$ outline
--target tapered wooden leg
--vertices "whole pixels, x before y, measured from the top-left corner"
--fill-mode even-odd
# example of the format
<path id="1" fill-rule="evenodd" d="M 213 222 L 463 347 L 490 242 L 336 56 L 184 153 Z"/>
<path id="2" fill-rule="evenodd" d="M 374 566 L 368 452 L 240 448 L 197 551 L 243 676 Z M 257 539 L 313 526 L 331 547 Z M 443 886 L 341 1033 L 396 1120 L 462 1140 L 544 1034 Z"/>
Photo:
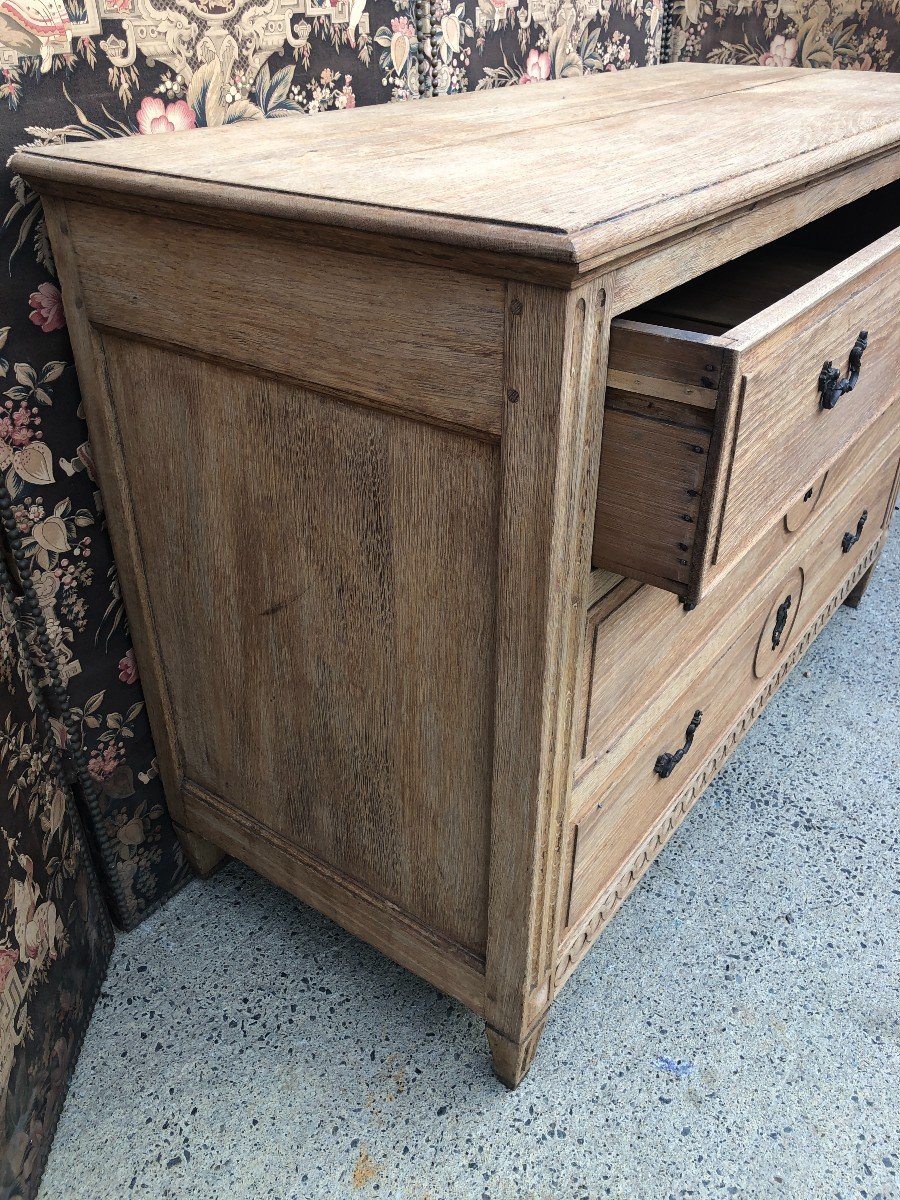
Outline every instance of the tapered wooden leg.
<path id="1" fill-rule="evenodd" d="M 524 1078 L 533 1063 L 537 1047 L 546 1025 L 548 1015 L 547 1013 L 522 1041 L 517 1042 L 509 1039 L 490 1026 L 486 1026 L 486 1032 L 492 1056 L 494 1073 L 511 1090 L 516 1088 Z"/>
<path id="2" fill-rule="evenodd" d="M 853 609 L 859 608 L 858 607 L 870 583 L 874 570 L 877 565 L 878 559 L 876 559 L 867 570 L 844 600 L 843 604 Z"/>
<path id="3" fill-rule="evenodd" d="M 196 874 L 203 878 L 208 878 L 225 862 L 228 857 L 224 851 L 198 834 L 172 822 L 186 858 Z"/>

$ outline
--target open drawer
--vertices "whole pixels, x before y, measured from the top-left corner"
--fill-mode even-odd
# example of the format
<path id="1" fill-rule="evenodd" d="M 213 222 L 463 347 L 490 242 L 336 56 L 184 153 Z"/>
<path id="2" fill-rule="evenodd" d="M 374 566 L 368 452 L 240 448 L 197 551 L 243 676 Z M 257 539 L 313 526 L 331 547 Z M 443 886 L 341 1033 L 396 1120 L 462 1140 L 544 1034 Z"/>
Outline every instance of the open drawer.
<path id="1" fill-rule="evenodd" d="M 673 291 L 613 321 L 592 565 L 663 588 L 694 604 L 788 508 L 818 484 L 823 474 L 900 393 L 900 185 L 900 181 Z"/>

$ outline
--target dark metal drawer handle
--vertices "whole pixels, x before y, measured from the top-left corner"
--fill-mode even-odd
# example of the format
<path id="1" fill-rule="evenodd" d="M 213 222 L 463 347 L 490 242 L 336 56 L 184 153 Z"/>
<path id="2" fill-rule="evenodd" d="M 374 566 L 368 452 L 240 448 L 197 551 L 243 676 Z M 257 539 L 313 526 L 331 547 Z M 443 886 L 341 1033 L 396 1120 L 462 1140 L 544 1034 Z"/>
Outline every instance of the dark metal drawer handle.
<path id="1" fill-rule="evenodd" d="M 846 554 L 859 541 L 868 516 L 867 510 L 864 510 L 861 515 L 857 524 L 856 533 L 847 532 L 843 535 L 842 544 L 842 552 Z"/>
<path id="2" fill-rule="evenodd" d="M 861 370 L 861 358 L 868 345 L 868 331 L 861 331 L 849 355 L 849 364 L 850 372 L 847 378 L 841 378 L 840 373 L 830 360 L 825 362 L 819 376 L 818 385 L 821 396 L 821 408 L 830 410 L 834 408 L 842 396 L 852 391 L 858 382 Z"/>
<path id="3" fill-rule="evenodd" d="M 688 752 L 692 744 L 696 731 L 702 720 L 702 711 L 697 709 L 686 731 L 686 738 L 684 746 L 674 753 L 663 753 L 658 756 L 653 771 L 662 778 L 667 778 Z"/>
<path id="4" fill-rule="evenodd" d="M 789 612 L 792 602 L 792 597 L 789 593 L 788 595 L 778 608 L 772 634 L 772 648 L 775 649 L 780 645 L 781 640 L 787 621 Z"/>

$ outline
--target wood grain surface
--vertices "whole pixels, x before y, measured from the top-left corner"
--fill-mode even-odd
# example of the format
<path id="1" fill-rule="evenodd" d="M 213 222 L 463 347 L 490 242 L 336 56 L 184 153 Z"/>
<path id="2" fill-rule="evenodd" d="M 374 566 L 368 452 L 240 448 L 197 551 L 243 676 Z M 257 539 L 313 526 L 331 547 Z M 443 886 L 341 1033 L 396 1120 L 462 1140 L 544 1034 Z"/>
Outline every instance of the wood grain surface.
<path id="1" fill-rule="evenodd" d="M 591 522 L 595 504 L 608 333 L 607 290 L 598 282 L 572 293 L 527 285 L 510 287 L 506 354 L 507 412 L 502 441 L 494 748 L 485 1019 L 498 1036 L 495 1069 L 507 1085 L 516 1087 L 531 1063 L 536 1028 L 543 1025 L 555 955 L 559 866 L 558 841 L 565 818 L 571 779 L 572 732 L 585 620 Z"/>
<path id="2" fill-rule="evenodd" d="M 590 804 L 589 793 L 605 781 L 632 749 L 652 704 L 664 693 L 671 698 L 694 659 L 714 653 L 716 637 L 727 637 L 726 626 L 735 619 L 761 581 L 786 561 L 796 561 L 837 518 L 834 506 L 849 503 L 848 499 L 880 466 L 900 438 L 900 412 L 896 403 L 863 435 L 828 474 L 811 517 L 795 531 L 785 518 L 772 526 L 713 592 L 692 611 L 685 611 L 673 596 L 655 587 L 636 588 L 632 581 L 623 581 L 591 609 L 585 641 L 585 675 L 590 681 L 581 710 L 580 748 L 572 802 L 574 811 Z M 642 664 L 640 672 L 634 669 L 635 660 Z"/>
<path id="3" fill-rule="evenodd" d="M 577 822 L 568 924 L 578 923 L 621 873 L 647 835 L 693 775 L 696 763 L 702 764 L 759 689 L 761 681 L 771 678 L 856 564 L 881 537 L 898 467 L 897 430 L 888 448 L 883 445 L 870 473 L 852 478 L 852 484 L 805 529 L 787 560 L 778 562 L 750 586 L 739 603 L 719 610 L 720 622 L 700 643 L 684 648 L 677 673 L 659 689 L 627 726 L 598 769 L 586 775 L 574 801 L 582 815 Z M 685 730 L 698 710 L 703 716 L 688 753 L 667 778 L 657 777 L 653 766 L 661 753 L 678 751 L 685 742 Z M 595 669 L 598 686 L 603 686 L 603 662 L 615 654 L 613 642 L 622 636 L 616 621 L 607 630 L 600 624 Z M 858 541 L 845 553 L 842 546 L 844 532 L 855 529 L 861 512 L 870 513 Z M 777 646 L 772 639 L 777 609 L 789 599 L 788 615 Z M 641 606 L 638 595 L 630 603 L 634 611 Z"/>
<path id="4" fill-rule="evenodd" d="M 496 92 L 477 92 L 430 103 L 246 124 L 157 138 L 120 139 L 19 152 L 13 167 L 28 179 L 98 187 L 331 224 L 599 267 L 627 247 L 648 246 L 677 231 L 894 148 L 900 143 L 900 78 L 888 75 L 678 64 L 622 76 L 609 73 L 548 83 L 519 100 Z"/>
<path id="5" fill-rule="evenodd" d="M 593 549 L 594 566 L 637 578 L 697 603 L 781 515 L 796 503 L 895 399 L 900 330 L 894 316 L 900 302 L 900 230 L 892 230 L 838 262 L 857 243 L 856 209 L 849 209 L 843 240 L 806 245 L 786 239 L 689 283 L 612 323 L 606 429 Z M 870 336 L 858 384 L 833 411 L 823 407 L 818 378 L 827 360 L 845 375 L 851 347 L 863 330 Z M 900 203 L 896 186 L 886 193 Z"/>
<path id="6" fill-rule="evenodd" d="M 238 363 L 262 373 L 435 422 L 499 437 L 502 414 L 503 284 L 472 275 L 272 240 L 250 231 L 229 233 L 225 254 L 220 230 L 74 203 L 69 206 L 74 252 L 80 260 L 89 318 L 95 326 L 138 336 L 160 345 L 178 346 L 212 361 Z M 407 298 L 419 292 L 431 298 L 411 319 Z M 116 249 L 127 243 L 131 252 L 123 259 Z M 170 303 L 176 289 L 180 304 Z"/>
<path id="7" fill-rule="evenodd" d="M 185 778 L 253 816 L 263 841 L 269 831 L 296 844 L 474 952 L 484 954 L 493 698 L 492 661 L 498 482 L 496 453 L 491 444 L 106 334 L 103 344 L 170 703 L 177 714 L 178 756 Z"/>
<path id="8" fill-rule="evenodd" d="M 900 250 L 895 182 L 900 174 L 900 78 L 686 65 L 317 118 L 25 151 L 13 162 L 44 199 L 102 490 L 170 810 L 200 866 L 232 853 L 483 1016 L 498 1077 L 515 1087 L 530 1067 L 556 992 L 838 603 L 858 603 L 880 551 L 898 487 Z M 861 328 L 871 335 L 858 387 L 828 413 L 818 403 L 817 375 L 829 357 L 841 370 Z M 658 753 L 678 750 L 696 708 L 705 713 L 690 751 L 666 780 L 652 771 Z M 689 612 L 671 592 L 700 602 Z"/>

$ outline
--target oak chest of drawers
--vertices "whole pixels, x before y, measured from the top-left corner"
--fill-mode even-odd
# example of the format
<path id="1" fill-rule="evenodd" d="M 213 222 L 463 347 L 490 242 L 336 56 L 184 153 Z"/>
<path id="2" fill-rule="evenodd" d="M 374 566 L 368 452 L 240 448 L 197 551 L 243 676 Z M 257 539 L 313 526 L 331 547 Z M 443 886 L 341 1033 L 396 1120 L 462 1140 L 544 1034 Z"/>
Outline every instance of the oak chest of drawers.
<path id="1" fill-rule="evenodd" d="M 485 1017 L 497 1075 L 514 1087 L 528 1068 L 556 992 L 837 605 L 859 600 L 888 531 L 900 460 L 900 77 L 679 66 L 382 109 L 24 152 L 13 163 L 42 195 L 68 313 L 94 449 L 171 811 L 198 863 L 231 852 Z"/>

